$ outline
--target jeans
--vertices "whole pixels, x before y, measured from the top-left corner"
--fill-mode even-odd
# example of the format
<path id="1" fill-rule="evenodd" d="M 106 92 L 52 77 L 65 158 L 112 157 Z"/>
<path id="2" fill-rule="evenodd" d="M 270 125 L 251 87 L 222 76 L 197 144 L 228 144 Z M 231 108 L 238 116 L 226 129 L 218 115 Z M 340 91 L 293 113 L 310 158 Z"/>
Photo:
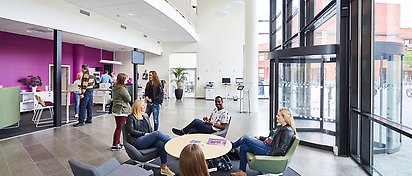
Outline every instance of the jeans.
<path id="1" fill-rule="evenodd" d="M 122 128 L 126 122 L 126 116 L 115 116 L 116 127 L 115 130 L 113 140 L 112 146 L 115 146 L 120 143 L 120 137 L 122 130 Z M 123 135 L 125 135 L 124 133 Z"/>
<path id="2" fill-rule="evenodd" d="M 160 112 L 161 105 L 159 104 L 147 104 L 146 111 L 147 114 L 150 118 L 150 116 L 153 112 L 154 129 L 154 131 L 157 131 L 159 126 L 159 120 L 158 120 Z"/>
<path id="3" fill-rule="evenodd" d="M 75 114 L 79 114 L 79 110 L 80 98 L 80 93 L 74 93 L 75 106 L 74 104 L 74 106 Z"/>
<path id="4" fill-rule="evenodd" d="M 264 155 L 271 150 L 271 147 L 263 143 L 264 142 L 247 135 L 245 135 L 232 144 L 232 148 L 235 149 L 235 148 L 240 147 L 239 158 L 240 156 L 240 162 L 239 169 L 245 172 L 246 172 L 246 166 L 247 162 L 246 153 L 249 152 L 253 153 L 256 155 Z"/>
<path id="5" fill-rule="evenodd" d="M 165 143 L 171 139 L 170 137 L 162 132 L 158 131 L 154 131 L 154 132 L 146 134 L 146 135 L 136 138 L 136 139 L 133 144 L 134 147 L 139 150 L 144 149 L 146 149 L 152 147 L 157 147 L 159 150 L 159 154 L 161 161 L 162 164 L 166 164 L 167 162 L 167 154 L 164 147 Z"/>
<path id="6" fill-rule="evenodd" d="M 182 129 L 185 134 L 190 133 L 188 134 L 199 133 L 210 134 L 216 132 L 212 127 L 212 126 L 206 123 L 202 120 L 198 119 L 194 119 L 192 122 Z"/>
<path id="7" fill-rule="evenodd" d="M 79 119 L 79 123 L 84 123 L 86 118 L 86 109 L 87 111 L 87 121 L 91 121 L 92 119 L 92 109 L 93 89 L 87 89 L 84 94 L 84 96 L 80 101 L 80 110 Z"/>

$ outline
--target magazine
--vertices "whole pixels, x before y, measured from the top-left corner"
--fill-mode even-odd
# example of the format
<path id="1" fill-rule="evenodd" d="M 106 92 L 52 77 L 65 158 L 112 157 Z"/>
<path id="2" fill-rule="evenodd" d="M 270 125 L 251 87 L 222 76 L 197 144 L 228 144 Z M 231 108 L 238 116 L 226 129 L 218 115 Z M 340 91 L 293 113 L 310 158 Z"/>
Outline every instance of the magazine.
<path id="1" fill-rule="evenodd" d="M 210 145 L 214 145 L 223 146 L 225 145 L 227 140 L 226 139 L 214 138 L 209 138 L 207 144 Z"/>

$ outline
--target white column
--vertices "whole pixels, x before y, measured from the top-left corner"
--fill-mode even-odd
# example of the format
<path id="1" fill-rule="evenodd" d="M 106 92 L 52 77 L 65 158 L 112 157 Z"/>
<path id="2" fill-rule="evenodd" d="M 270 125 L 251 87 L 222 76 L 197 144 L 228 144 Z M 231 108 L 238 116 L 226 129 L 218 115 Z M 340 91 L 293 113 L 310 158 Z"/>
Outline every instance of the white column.
<path id="1" fill-rule="evenodd" d="M 258 35 L 258 18 L 257 14 L 258 10 L 257 0 L 246 0 L 245 3 L 245 45 L 244 49 L 245 55 L 243 65 L 243 75 L 245 84 L 249 89 L 249 94 L 250 112 L 258 112 L 258 39 L 257 41 Z M 246 102 L 243 104 L 245 105 L 244 110 L 248 111 L 249 107 L 248 102 Z M 245 101 L 249 101 L 248 100 L 248 97 L 244 97 Z"/>

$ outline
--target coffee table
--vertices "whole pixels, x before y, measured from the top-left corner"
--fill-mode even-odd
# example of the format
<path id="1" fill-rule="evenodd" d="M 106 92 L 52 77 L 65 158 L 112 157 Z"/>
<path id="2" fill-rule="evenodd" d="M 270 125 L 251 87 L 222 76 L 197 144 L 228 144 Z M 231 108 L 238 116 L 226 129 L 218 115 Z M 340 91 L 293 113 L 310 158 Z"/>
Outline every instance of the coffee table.
<path id="1" fill-rule="evenodd" d="M 185 135 L 173 138 L 166 143 L 165 145 L 165 149 L 167 153 L 174 157 L 179 158 L 180 154 L 184 147 L 188 145 L 188 144 L 195 143 L 199 145 L 204 153 L 205 159 L 211 159 L 216 158 L 222 156 L 226 154 L 231 150 L 232 146 L 231 142 L 225 138 L 216 135 L 208 134 L 187 134 L 189 135 Z M 215 145 L 207 144 L 210 138 L 215 139 L 226 140 L 226 141 L 225 145 Z"/>

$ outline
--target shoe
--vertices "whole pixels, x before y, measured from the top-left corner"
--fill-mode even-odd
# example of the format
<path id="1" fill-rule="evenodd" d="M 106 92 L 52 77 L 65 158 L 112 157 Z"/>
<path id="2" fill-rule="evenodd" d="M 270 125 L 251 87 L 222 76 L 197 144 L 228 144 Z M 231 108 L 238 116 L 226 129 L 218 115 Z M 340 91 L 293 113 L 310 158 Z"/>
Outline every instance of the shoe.
<path id="1" fill-rule="evenodd" d="M 78 118 L 80 116 L 77 114 L 76 113 L 74 117 Z"/>
<path id="2" fill-rule="evenodd" d="M 166 166 L 163 170 L 162 167 L 160 171 L 161 175 L 173 176 L 176 174 L 173 172 Z"/>
<path id="3" fill-rule="evenodd" d="M 75 127 L 84 126 L 85 124 L 80 122 L 73 125 L 73 127 Z"/>
<path id="4" fill-rule="evenodd" d="M 232 176 L 246 176 L 248 175 L 244 172 L 240 170 L 240 171 L 229 174 Z"/>
<path id="5" fill-rule="evenodd" d="M 120 143 L 117 145 L 121 145 L 119 146 L 124 147 L 124 145 Z"/>
<path id="6" fill-rule="evenodd" d="M 112 145 L 111 150 L 114 151 L 118 151 L 123 149 L 123 146 L 118 144 L 119 145 L 113 146 Z"/>
<path id="7" fill-rule="evenodd" d="M 172 132 L 177 135 L 181 136 L 185 134 L 183 130 L 175 129 L 177 128 L 172 128 Z"/>
<path id="8" fill-rule="evenodd" d="M 92 123 L 92 121 L 90 119 L 89 121 L 85 121 L 85 123 Z"/>

